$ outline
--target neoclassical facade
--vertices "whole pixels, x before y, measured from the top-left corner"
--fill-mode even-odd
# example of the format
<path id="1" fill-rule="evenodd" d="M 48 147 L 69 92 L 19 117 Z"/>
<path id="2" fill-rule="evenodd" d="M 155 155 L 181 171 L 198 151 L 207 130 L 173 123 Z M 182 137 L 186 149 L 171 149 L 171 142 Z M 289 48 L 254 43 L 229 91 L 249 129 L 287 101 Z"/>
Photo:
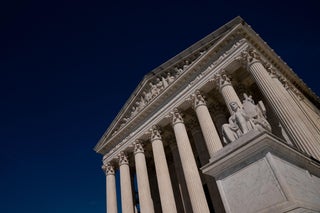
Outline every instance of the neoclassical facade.
<path id="1" fill-rule="evenodd" d="M 120 206 L 123 213 L 141 212 L 146 213 L 161 212 L 165 213 L 188 212 L 200 213 L 211 212 L 320 212 L 320 100 L 276 53 L 259 36 L 242 18 L 237 17 L 229 22 L 146 75 L 128 100 L 95 147 L 95 151 L 103 156 L 102 168 L 106 175 L 106 191 L 107 213 L 120 212 Z"/>

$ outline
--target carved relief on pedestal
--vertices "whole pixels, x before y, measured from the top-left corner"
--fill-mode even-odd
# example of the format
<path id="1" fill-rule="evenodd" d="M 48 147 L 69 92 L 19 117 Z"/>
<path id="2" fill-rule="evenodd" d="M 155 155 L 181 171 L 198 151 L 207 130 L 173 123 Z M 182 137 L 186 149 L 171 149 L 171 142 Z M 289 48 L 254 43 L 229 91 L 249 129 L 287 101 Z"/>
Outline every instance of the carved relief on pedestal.
<path id="1" fill-rule="evenodd" d="M 271 127 L 269 123 L 266 119 L 266 110 L 264 105 L 262 101 L 259 101 L 258 104 L 255 104 L 251 96 L 244 94 L 243 106 L 242 108 L 235 102 L 230 102 L 230 106 L 233 111 L 232 115 L 229 118 L 229 123 L 223 124 L 222 128 L 223 138 L 224 143 L 230 143 L 234 141 L 251 130 L 255 129 L 256 130 L 263 131 L 265 130 L 271 132 Z"/>

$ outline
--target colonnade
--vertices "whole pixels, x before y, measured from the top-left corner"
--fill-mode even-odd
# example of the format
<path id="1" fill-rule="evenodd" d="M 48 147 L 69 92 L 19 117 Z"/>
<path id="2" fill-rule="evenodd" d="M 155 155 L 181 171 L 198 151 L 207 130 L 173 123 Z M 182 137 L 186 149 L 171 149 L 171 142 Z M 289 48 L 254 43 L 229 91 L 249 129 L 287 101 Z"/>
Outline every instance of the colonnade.
<path id="1" fill-rule="evenodd" d="M 307 111 L 302 112 L 294 99 L 270 69 L 265 64 L 254 50 L 250 49 L 241 54 L 241 59 L 265 98 L 272 107 L 281 124 L 294 144 L 302 151 L 307 153 L 315 158 L 320 159 L 320 137 L 319 132 L 307 117 Z M 174 108 L 170 113 L 171 124 L 175 139 L 177 148 L 181 161 L 182 170 L 184 174 L 186 185 L 192 208 L 193 213 L 209 213 L 209 209 L 200 177 L 199 170 L 197 166 L 185 125 L 182 114 L 178 108 Z M 127 213 L 133 213 L 135 208 L 133 200 L 132 185 L 128 157 L 128 151 L 124 150 L 118 155 L 118 163 L 111 162 L 107 162 L 102 167 L 106 174 L 107 196 L 107 213 L 117 213 L 117 210 L 115 170 L 118 166 L 120 173 L 120 186 L 121 194 L 122 212 Z M 149 141 L 151 143 L 162 210 L 162 212 L 171 213 L 176 213 L 177 209 L 167 161 L 162 138 L 162 134 L 159 126 L 153 125 L 150 129 L 149 136 Z M 204 97 L 200 90 L 196 90 L 189 98 L 191 105 L 194 110 L 198 120 L 208 153 L 211 157 L 219 150 L 223 148 L 222 141 L 219 136 L 217 129 L 212 119 Z M 145 141 L 137 140 L 133 141 L 134 149 L 133 153 L 137 180 L 140 209 L 141 213 L 150 213 L 154 212 L 154 206 L 151 194 L 144 147 Z M 230 103 L 235 102 L 242 108 L 242 104 L 230 80 L 227 75 L 223 74 L 215 77 L 220 92 L 231 114 L 233 113 Z"/>

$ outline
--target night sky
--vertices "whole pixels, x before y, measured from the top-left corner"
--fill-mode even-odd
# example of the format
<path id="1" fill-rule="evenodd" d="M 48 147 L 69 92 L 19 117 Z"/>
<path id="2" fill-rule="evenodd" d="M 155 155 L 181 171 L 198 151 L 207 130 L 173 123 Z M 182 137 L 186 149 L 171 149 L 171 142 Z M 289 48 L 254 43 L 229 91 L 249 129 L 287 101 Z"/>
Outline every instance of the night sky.
<path id="1" fill-rule="evenodd" d="M 319 21 L 320 7 L 316 1 L 288 1 L 286 5 L 278 1 L 206 1 L 202 0 L 186 1 L 91 1 L 61 0 L 49 1 L 8 1 L 0 3 L 0 141 L 0 213 L 19 213 L 23 212 L 42 213 L 82 213 L 105 212 L 105 176 L 101 169 L 101 156 L 95 153 L 93 148 L 143 77 L 147 73 L 237 16 L 241 16 L 276 52 L 316 94 L 320 94 L 319 77 L 319 58 L 320 46 L 319 37 L 320 25 Z"/>

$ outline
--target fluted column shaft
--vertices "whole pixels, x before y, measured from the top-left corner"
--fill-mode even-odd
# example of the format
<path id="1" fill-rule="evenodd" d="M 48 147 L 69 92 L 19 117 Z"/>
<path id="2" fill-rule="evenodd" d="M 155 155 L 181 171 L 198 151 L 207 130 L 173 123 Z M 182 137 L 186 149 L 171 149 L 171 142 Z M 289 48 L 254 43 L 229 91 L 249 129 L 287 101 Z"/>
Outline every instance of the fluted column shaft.
<path id="1" fill-rule="evenodd" d="M 315 110 L 315 106 L 311 103 L 310 102 L 310 101 L 304 98 L 300 101 L 300 102 L 302 106 L 305 110 L 309 117 L 313 122 L 315 126 L 316 126 L 319 131 L 320 129 L 320 115 L 319 111 Z"/>
<path id="2" fill-rule="evenodd" d="M 181 160 L 179 154 L 178 148 L 176 143 L 171 143 L 170 145 L 171 153 L 172 151 L 173 162 L 175 170 L 177 181 L 177 185 L 179 186 L 173 185 L 178 191 L 179 196 L 181 199 L 181 206 L 177 206 L 178 211 L 186 213 L 192 213 L 192 208 L 185 179 L 182 167 Z"/>
<path id="3" fill-rule="evenodd" d="M 136 170 L 137 178 L 138 190 L 140 206 L 141 213 L 152 213 L 154 212 L 154 208 L 152 199 L 151 194 L 149 181 L 146 163 L 143 146 L 141 142 L 137 141 L 133 144 L 135 145 L 134 149 L 134 153 Z"/>
<path id="4" fill-rule="evenodd" d="M 162 140 L 159 129 L 157 126 L 153 126 L 152 130 L 151 131 L 151 136 L 150 140 L 152 144 L 152 147 L 155 165 L 158 184 L 162 209 L 162 212 L 171 213 L 175 213 L 177 212 L 172 185 L 171 182 L 167 162 L 163 145 Z"/>
<path id="5" fill-rule="evenodd" d="M 296 104 L 297 108 L 301 111 L 304 117 L 308 119 L 306 121 L 310 128 L 311 129 L 315 132 L 313 133 L 316 134 L 319 136 L 320 136 L 320 123 L 318 119 L 317 121 L 317 117 L 319 120 L 319 115 L 318 115 L 312 111 L 310 109 L 303 101 L 301 97 L 299 98 L 296 93 L 295 95 L 295 90 L 293 87 L 293 86 L 286 84 L 286 86 L 285 87 L 288 92 L 290 96 Z M 319 142 L 320 145 L 320 140 L 318 140 Z"/>
<path id="6" fill-rule="evenodd" d="M 208 163 L 209 157 L 210 159 L 209 154 L 206 149 L 205 147 L 205 143 L 203 135 L 201 129 L 195 126 L 191 128 L 191 133 L 193 137 L 195 144 L 196 150 L 197 150 L 201 166 L 203 166 Z M 214 177 L 207 175 L 202 175 L 203 181 L 207 184 L 212 204 L 213 204 L 216 213 L 217 212 L 224 212 L 224 208 L 219 193 Z"/>
<path id="7" fill-rule="evenodd" d="M 305 123 L 306 126 L 312 133 L 316 138 L 317 141 L 320 141 L 320 137 L 319 130 L 310 118 L 303 107 L 301 106 L 300 99 L 299 101 L 294 91 L 294 90 L 293 86 L 289 84 L 289 82 L 278 73 L 276 71 L 269 63 L 265 63 L 264 66 L 265 68 L 269 73 L 274 83 L 278 85 L 279 88 L 284 88 L 283 90 L 284 94 L 283 99 L 286 99 L 286 103 L 290 105 L 293 111 L 294 109 L 296 113 L 296 117 L 300 117 L 300 120 Z"/>
<path id="8" fill-rule="evenodd" d="M 233 87 L 229 78 L 224 74 L 218 78 L 218 82 L 220 90 L 220 92 L 222 95 L 224 99 L 230 113 L 231 115 L 233 112 L 229 104 L 232 102 L 236 102 L 241 109 L 242 107 L 242 103 L 239 98 Z"/>
<path id="9" fill-rule="evenodd" d="M 283 95 L 282 99 L 285 99 L 286 104 L 291 106 L 290 107 L 291 111 L 295 111 L 295 119 L 299 118 L 300 121 L 304 123 L 306 130 L 307 128 L 318 143 L 314 144 L 315 143 L 308 143 L 307 148 L 307 149 L 316 151 L 320 154 L 320 136 L 318 131 L 316 127 L 314 126 L 312 122 L 308 117 L 308 116 L 305 112 L 301 107 L 299 102 L 300 101 L 296 99 L 295 95 L 291 89 L 293 88 L 285 81 L 285 86 L 283 85 L 274 69 L 270 66 L 272 65 L 267 64 L 266 70 L 270 73 L 271 78 L 272 78 L 274 83 L 277 84 L 278 88 L 283 88 Z M 305 148 L 301 147 L 299 147 L 303 150 L 305 150 Z"/>
<path id="10" fill-rule="evenodd" d="M 125 153 L 123 152 L 121 152 L 119 156 L 120 177 L 120 179 L 121 197 L 122 205 L 122 212 L 125 213 L 134 213 L 133 199 L 130 173 L 129 162 Z"/>
<path id="11" fill-rule="evenodd" d="M 181 160 L 183 170 L 185 177 L 190 198 L 192 207 L 194 213 L 209 213 L 209 210 L 205 195 L 199 173 L 193 153 L 187 133 L 183 120 L 178 110 L 176 108 L 172 113 L 172 123 L 174 131 L 179 152 Z"/>
<path id="12" fill-rule="evenodd" d="M 211 157 L 217 151 L 222 148 L 222 144 L 217 131 L 213 122 L 205 101 L 203 96 L 201 95 L 200 91 L 196 91 L 191 97 L 193 102 L 193 107 L 196 112 L 197 117 L 204 137 L 209 154 Z"/>
<path id="13" fill-rule="evenodd" d="M 106 193 L 107 201 L 106 199 L 107 207 L 107 213 L 117 213 L 117 204 L 116 187 L 116 183 L 114 166 L 112 164 L 108 163 L 107 165 L 103 165 L 102 168 L 105 172 L 106 176 Z"/>
<path id="14" fill-rule="evenodd" d="M 273 80 L 263 65 L 254 51 L 251 51 L 244 56 L 248 63 L 247 65 L 249 71 L 252 75 L 261 91 L 269 102 L 273 107 L 275 112 L 280 120 L 283 126 L 292 140 L 298 147 L 314 157 L 320 160 L 320 154 L 319 150 L 313 149 L 309 144 L 317 144 L 317 142 L 305 124 L 300 118 L 297 114 L 298 114 L 291 105 L 291 103 L 286 97 L 284 88 L 279 86 L 273 82 Z"/>

